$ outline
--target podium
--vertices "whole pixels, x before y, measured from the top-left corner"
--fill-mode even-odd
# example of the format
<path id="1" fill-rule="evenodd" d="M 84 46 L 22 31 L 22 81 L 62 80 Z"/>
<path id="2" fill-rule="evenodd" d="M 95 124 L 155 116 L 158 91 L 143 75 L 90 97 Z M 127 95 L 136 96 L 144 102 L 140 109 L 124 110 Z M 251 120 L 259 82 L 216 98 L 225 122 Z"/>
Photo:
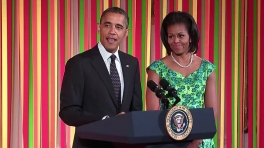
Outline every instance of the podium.
<path id="1" fill-rule="evenodd" d="M 136 111 L 113 117 L 100 121 L 95 122 L 80 126 L 76 128 L 76 135 L 83 139 L 87 139 L 105 141 L 116 143 L 123 144 L 123 147 L 128 148 L 129 146 L 137 148 L 171 148 L 169 147 L 178 148 L 184 148 L 188 146 L 191 141 L 201 139 L 212 139 L 216 133 L 216 129 L 214 117 L 213 110 L 212 108 L 200 108 L 196 109 L 189 109 L 192 115 L 193 121 L 193 126 L 190 134 L 183 140 L 178 141 L 171 138 L 168 134 L 165 125 L 165 118 L 168 110 L 156 111 Z"/>

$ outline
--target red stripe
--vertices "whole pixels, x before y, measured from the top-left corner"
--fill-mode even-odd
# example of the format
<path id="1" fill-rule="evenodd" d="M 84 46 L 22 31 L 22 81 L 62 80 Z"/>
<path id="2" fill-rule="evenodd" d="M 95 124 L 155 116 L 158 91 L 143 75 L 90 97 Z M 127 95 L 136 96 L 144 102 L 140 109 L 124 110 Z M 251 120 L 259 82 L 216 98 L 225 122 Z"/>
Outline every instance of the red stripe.
<path id="1" fill-rule="evenodd" d="M 59 85 L 61 86 L 62 81 L 64 72 L 65 64 L 65 51 L 64 53 L 65 45 L 65 41 L 64 39 L 65 35 L 64 30 L 65 32 L 65 23 L 64 16 L 65 18 L 64 4 L 64 0 L 60 0 L 59 7 L 60 7 L 59 18 L 60 25 L 59 29 L 60 39 L 59 43 L 60 47 L 59 54 L 60 64 L 60 79 L 59 77 L 60 82 Z M 60 146 L 62 147 L 66 147 L 66 129 L 65 125 L 61 119 L 60 122 L 60 134 L 58 135 L 62 135 L 60 137 Z"/>
<path id="2" fill-rule="evenodd" d="M 169 0 L 169 12 L 173 12 L 174 10 L 174 0 Z"/>
<path id="3" fill-rule="evenodd" d="M 227 120 L 226 121 L 226 144 L 227 148 L 231 148 L 232 146 L 232 82 L 232 58 L 232 34 L 230 34 L 232 31 L 232 6 L 232 2 L 228 0 L 226 0 L 226 15 L 225 13 L 226 19 L 226 25 L 225 23 L 226 28 L 225 33 L 226 31 L 225 38 L 226 44 L 225 49 L 226 53 L 225 55 L 226 59 L 225 63 L 226 71 L 225 70 L 226 76 L 225 84 L 226 91 L 225 89 L 226 94 L 226 98 L 225 96 L 226 102 L 226 119 L 229 119 Z"/>
<path id="4" fill-rule="evenodd" d="M 160 5 L 160 0 L 156 0 L 155 2 L 154 0 L 154 9 L 157 10 L 153 13 L 156 13 L 153 15 L 155 15 L 154 19 L 155 31 L 155 37 L 154 35 L 155 41 L 155 59 L 153 60 L 157 60 L 161 58 L 161 46 L 160 31 L 161 25 L 160 16 L 161 18 L 160 13 L 160 7 L 161 3 Z"/>
<path id="5" fill-rule="evenodd" d="M 49 141 L 49 98 L 48 93 L 49 95 L 48 87 L 49 89 L 48 82 L 49 82 L 48 77 L 48 31 L 48 1 L 41 1 L 41 62 L 42 60 L 41 65 L 42 68 L 41 73 L 41 98 L 41 117 L 42 115 L 41 122 L 41 147 L 48 147 Z"/>
<path id="6" fill-rule="evenodd" d="M 96 36 L 97 32 L 97 23 L 96 23 L 97 21 L 96 16 L 97 18 L 96 14 L 97 10 L 96 12 L 96 2 L 97 4 L 96 0 L 91 0 L 91 23 L 92 21 L 91 26 L 91 39 L 90 37 L 91 43 L 91 47 L 95 45 L 97 43 L 96 38 L 97 34 Z"/>
<path id="7" fill-rule="evenodd" d="M 88 34 L 89 36 L 88 29 L 89 31 L 88 25 L 89 27 L 89 22 L 88 18 L 89 19 L 88 17 L 84 17 L 84 51 L 87 50 L 88 50 L 89 46 L 88 48 L 89 44 L 89 39 Z M 88 6 L 89 1 L 88 3 L 88 1 L 84 1 L 84 16 L 86 16 L 86 13 L 89 11 Z M 70 22 L 69 20 L 69 24 L 70 26 Z"/>
<path id="8" fill-rule="evenodd" d="M 55 75 L 55 52 L 55 40 L 54 33 L 55 35 L 54 18 L 55 13 L 54 6 L 54 0 L 50 0 L 50 54 L 51 52 L 50 57 L 50 90 L 51 94 L 50 101 L 50 121 L 50 138 L 49 136 L 50 141 L 50 145 L 49 147 L 51 148 L 55 146 L 55 109 L 55 101 L 58 99 L 56 98 L 55 97 L 55 77 L 58 77 L 56 76 Z"/>
<path id="9" fill-rule="evenodd" d="M 30 27 L 29 29 L 30 23 L 30 0 L 25 0 L 24 3 L 24 90 L 23 115 L 23 135 L 24 141 L 23 139 L 24 147 L 25 148 L 29 147 L 28 142 L 29 135 L 28 130 L 29 122 L 28 124 L 29 112 L 29 90 L 29 55 L 30 37 L 29 39 Z"/>
<path id="10" fill-rule="evenodd" d="M 189 1 L 187 0 L 183 0 L 182 3 L 182 10 L 185 12 L 189 12 Z"/>
<path id="11" fill-rule="evenodd" d="M 9 123 L 7 124 L 8 132 L 8 139 L 7 137 L 8 143 L 8 147 L 10 147 L 10 141 L 11 119 L 11 109 L 12 91 L 12 84 L 11 86 L 13 80 L 12 79 L 12 71 L 13 73 L 12 66 L 13 62 L 12 61 L 12 44 L 13 46 L 12 39 L 12 2 L 11 0 L 7 0 L 7 45 L 8 53 L 7 51 L 8 72 L 8 106 L 8 121 L 5 121 Z"/>
<path id="12" fill-rule="evenodd" d="M 198 46 L 197 56 L 201 56 L 201 52 L 202 53 L 201 51 L 204 49 L 201 49 L 201 43 L 202 45 L 201 41 L 202 42 L 201 38 L 202 40 L 202 0 L 197 0 L 197 21 L 198 29 L 200 33 L 200 40 Z"/>
<path id="13" fill-rule="evenodd" d="M 142 40 L 142 36 L 141 31 L 142 33 L 142 27 L 140 26 L 145 24 L 142 24 L 142 1 L 138 0 L 134 2 L 136 2 L 136 12 L 135 10 L 136 16 L 136 20 L 134 20 L 135 24 L 134 28 L 135 30 L 135 37 L 136 35 L 134 47 L 135 53 L 135 57 L 137 57 L 139 61 L 139 64 L 141 70 L 141 58 L 142 60 L 141 55 L 141 51 L 142 47 L 141 46 Z M 145 11 L 147 11 L 146 9 Z M 144 38 L 146 38 L 145 36 Z"/>
<path id="14" fill-rule="evenodd" d="M 112 0 L 109 0 L 109 7 L 112 7 L 113 3 Z"/>
<path id="15" fill-rule="evenodd" d="M 240 132 L 239 134 L 241 135 L 240 138 L 240 147 L 245 147 L 243 141 L 244 135 L 241 134 L 244 134 L 244 126 L 241 126 L 243 125 L 244 111 L 243 103 L 244 85 L 244 72 L 245 68 L 244 67 L 244 62 L 242 61 L 245 61 L 244 56 L 244 49 L 245 49 L 244 45 L 245 41 L 244 39 L 245 19 L 244 20 L 245 14 L 244 15 L 245 11 L 245 4 L 244 0 L 241 0 L 241 16 L 240 18 L 242 23 L 241 24 L 241 31 L 240 29 L 241 35 L 240 49 L 241 54 L 240 65 L 240 97 L 240 124 L 241 122 L 240 130 L 239 128 Z"/>
<path id="16" fill-rule="evenodd" d="M 248 78 L 247 76 L 248 80 L 248 102 L 248 147 L 251 148 L 253 145 L 253 65 L 254 54 L 253 43 L 254 24 L 254 5 L 253 7 L 254 1 L 247 1 L 248 5 L 247 18 L 248 18 L 247 23 L 248 23 L 247 32 L 248 37 L 246 38 L 251 39 L 247 41 L 247 46 L 248 52 L 247 50 L 248 58 L 247 72 Z M 254 129 L 255 131 L 255 128 Z"/>
<path id="17" fill-rule="evenodd" d="M 264 131 L 264 127 L 262 126 L 260 126 L 264 124 L 264 120 L 263 118 L 264 114 L 264 110 L 263 109 L 259 109 L 260 111 L 260 116 L 259 114 L 260 119 L 258 120 L 260 120 L 259 125 L 256 126 L 258 126 L 260 131 L 258 132 L 259 136 L 259 146 L 262 147 L 264 146 L 264 135 L 262 134 Z M 264 73 L 264 68 L 260 66 L 260 89 L 263 88 L 264 88 L 264 77 L 263 79 Z M 260 26 L 263 26 L 264 24 L 264 9 L 260 9 L 261 12 L 257 15 L 260 15 Z M 264 95 L 264 91 L 260 91 L 260 97 L 258 98 L 260 101 L 260 105 L 258 106 L 263 106 L 264 104 L 264 99 L 263 101 Z M 264 34 L 264 30 L 263 27 L 260 27 L 260 35 L 262 35 Z M 264 55 L 264 51 L 260 49 L 260 57 L 263 57 Z M 264 38 L 262 37 L 260 37 L 260 43 L 264 43 Z M 260 59 L 260 63 L 258 64 L 262 65 L 264 64 L 263 60 Z M 260 3 L 264 3 L 263 1 L 259 1 Z M 261 7 L 261 4 L 260 5 Z M 263 7 L 263 4 L 262 5 Z"/>
<path id="18" fill-rule="evenodd" d="M 209 61 L 213 63 L 214 61 L 214 25 L 215 9 L 214 7 L 215 3 L 214 1 L 210 1 L 210 7 L 209 5 L 210 12 L 209 27 L 210 31 L 209 29 L 209 35 L 210 39 L 208 39 L 209 45 L 209 49 L 207 50 L 211 51 L 209 53 Z"/>

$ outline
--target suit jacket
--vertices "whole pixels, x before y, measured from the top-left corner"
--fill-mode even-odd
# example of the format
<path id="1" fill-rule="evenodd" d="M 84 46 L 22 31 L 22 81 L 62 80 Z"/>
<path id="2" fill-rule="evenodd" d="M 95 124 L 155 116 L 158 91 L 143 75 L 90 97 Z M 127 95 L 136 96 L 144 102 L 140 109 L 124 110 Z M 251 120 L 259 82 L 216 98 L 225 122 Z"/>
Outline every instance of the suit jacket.
<path id="1" fill-rule="evenodd" d="M 104 116 L 109 115 L 110 117 L 116 116 L 117 112 L 117 104 L 110 76 L 106 66 L 100 53 L 97 45 L 91 49 L 77 55 L 68 60 L 66 64 L 65 71 L 61 88 L 60 101 L 60 110 L 59 115 L 63 122 L 70 126 L 75 126 L 75 127 L 96 121 L 101 120 Z M 121 51 L 118 51 L 122 67 L 124 82 L 124 87 L 121 111 L 126 112 L 142 110 L 142 93 L 140 81 L 139 64 L 136 58 Z M 112 143 L 99 141 L 81 139 L 75 135 L 74 137 L 73 148 L 90 148 L 113 147 Z"/>

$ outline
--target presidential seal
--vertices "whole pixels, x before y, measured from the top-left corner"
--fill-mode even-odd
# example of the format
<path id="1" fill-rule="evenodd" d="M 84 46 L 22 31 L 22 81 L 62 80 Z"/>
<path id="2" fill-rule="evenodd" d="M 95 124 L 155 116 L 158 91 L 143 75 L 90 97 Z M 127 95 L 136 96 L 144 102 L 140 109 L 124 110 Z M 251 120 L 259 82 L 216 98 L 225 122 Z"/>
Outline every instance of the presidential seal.
<path id="1" fill-rule="evenodd" d="M 165 118 L 166 126 L 167 133 L 168 133 L 170 137 L 176 140 L 182 140 L 186 138 L 190 133 L 192 129 L 193 123 L 193 119 L 191 114 L 189 110 L 184 106 L 173 106 L 168 112 Z"/>

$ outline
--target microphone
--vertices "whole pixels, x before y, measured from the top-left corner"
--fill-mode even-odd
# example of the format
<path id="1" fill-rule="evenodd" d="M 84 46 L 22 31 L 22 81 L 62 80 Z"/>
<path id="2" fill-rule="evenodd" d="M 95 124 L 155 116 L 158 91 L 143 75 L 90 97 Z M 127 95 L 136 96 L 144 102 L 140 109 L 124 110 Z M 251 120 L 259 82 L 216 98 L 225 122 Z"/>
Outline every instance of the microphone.
<path id="1" fill-rule="evenodd" d="M 176 100 L 173 106 L 177 104 L 179 101 L 180 103 L 180 98 L 178 97 L 176 89 L 172 87 L 166 79 L 161 79 L 159 83 L 162 87 L 164 89 L 168 91 L 168 95 L 175 98 Z"/>
<path id="2" fill-rule="evenodd" d="M 156 96 L 161 99 L 161 102 L 164 103 L 165 107 L 168 108 L 168 101 L 165 95 L 164 96 L 164 91 L 161 89 L 159 87 L 153 80 L 149 80 L 147 83 L 148 88 L 153 92 L 155 92 Z"/>

